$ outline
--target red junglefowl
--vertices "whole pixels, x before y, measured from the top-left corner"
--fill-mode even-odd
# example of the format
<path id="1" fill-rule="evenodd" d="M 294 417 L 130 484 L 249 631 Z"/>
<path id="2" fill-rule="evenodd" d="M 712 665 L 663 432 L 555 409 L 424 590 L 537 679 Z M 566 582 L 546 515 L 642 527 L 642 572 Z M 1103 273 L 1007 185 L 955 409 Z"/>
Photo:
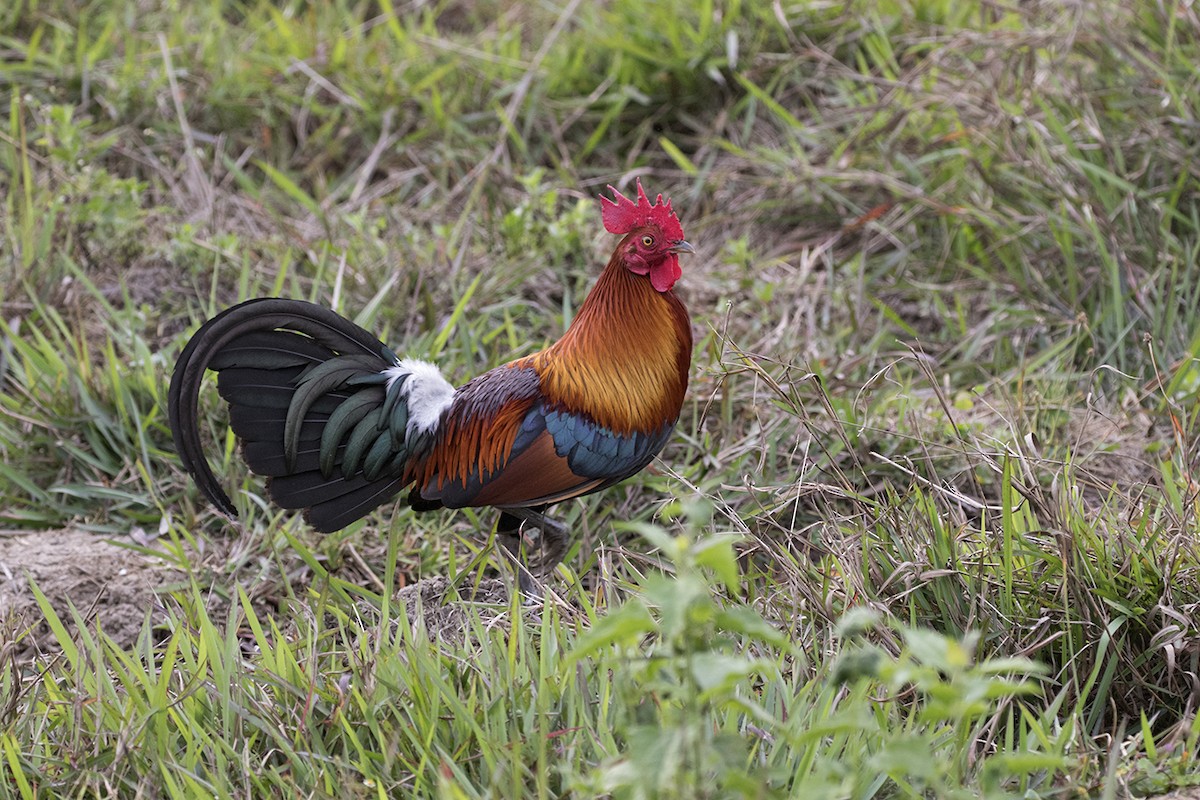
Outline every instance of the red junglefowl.
<path id="1" fill-rule="evenodd" d="M 678 253 L 694 253 L 668 200 L 651 203 L 638 182 L 636 203 L 610 187 L 616 199 L 600 198 L 605 229 L 624 236 L 564 336 L 550 347 L 492 369 L 455 389 L 432 363 L 398 356 L 369 333 L 330 310 L 307 302 L 274 298 L 253 299 L 226 310 L 203 325 L 185 347 L 174 370 L 169 391 L 169 419 L 177 452 L 207 498 L 231 519 L 237 512 L 204 458 L 197 423 L 198 393 L 205 370 L 217 371 L 219 393 L 229 405 L 231 427 L 242 443 L 241 454 L 253 472 L 268 477 L 268 494 L 279 507 L 301 510 L 312 527 L 325 533 L 346 527 L 409 487 L 407 503 L 416 510 L 490 506 L 501 510 L 496 532 L 517 560 L 522 523 L 539 530 L 542 555 L 534 570 L 544 577 L 566 554 L 567 527 L 543 514 L 548 505 L 604 489 L 641 471 L 663 447 L 677 422 L 687 386 L 692 347 L 689 316 L 671 289 L 681 274 Z M 532 575 L 519 565 L 520 588 L 533 590 Z"/>

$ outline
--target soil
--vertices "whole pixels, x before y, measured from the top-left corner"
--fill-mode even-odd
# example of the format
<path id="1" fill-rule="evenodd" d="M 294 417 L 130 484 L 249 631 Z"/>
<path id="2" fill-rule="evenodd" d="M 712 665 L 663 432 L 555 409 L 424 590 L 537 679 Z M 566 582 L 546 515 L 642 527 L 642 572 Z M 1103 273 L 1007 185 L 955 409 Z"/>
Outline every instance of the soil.
<path id="1" fill-rule="evenodd" d="M 59 649 L 31 588 L 35 585 L 44 594 L 69 633 L 77 628 L 73 607 L 93 631 L 98 625 L 116 645 L 127 649 L 135 645 L 146 624 L 166 620 L 167 590 L 179 586 L 187 577 L 164 561 L 101 536 L 77 529 L 26 532 L 0 532 L 0 652 L 15 650 L 20 657 Z M 473 608 L 485 625 L 505 624 L 509 613 L 507 583 L 497 578 L 454 589 L 445 577 L 435 576 L 403 588 L 396 598 L 405 605 L 411 624 L 424 628 L 432 641 L 460 642 L 466 634 L 467 608 Z"/>
<path id="2" fill-rule="evenodd" d="M 488 627 L 498 624 L 507 624 L 509 608 L 507 584 L 499 579 L 487 579 L 480 581 L 477 587 L 467 586 L 458 587 L 457 596 L 444 576 L 432 576 L 398 591 L 398 599 L 405 604 L 408 619 L 413 626 L 423 626 L 430 639 L 451 642 L 461 641 L 466 634 L 467 608 L 472 606 L 479 619 Z"/>
<path id="3" fill-rule="evenodd" d="M 68 630 L 76 628 L 72 606 L 92 628 L 98 619 L 104 632 L 123 648 L 134 645 L 148 617 L 152 621 L 164 612 L 158 591 L 163 585 L 180 581 L 181 574 L 158 559 L 119 545 L 99 535 L 79 530 L 77 529 L 0 533 L 0 636 L 12 636 L 18 652 L 53 645 L 48 626 L 31 589 L 31 583 L 43 593 Z"/>

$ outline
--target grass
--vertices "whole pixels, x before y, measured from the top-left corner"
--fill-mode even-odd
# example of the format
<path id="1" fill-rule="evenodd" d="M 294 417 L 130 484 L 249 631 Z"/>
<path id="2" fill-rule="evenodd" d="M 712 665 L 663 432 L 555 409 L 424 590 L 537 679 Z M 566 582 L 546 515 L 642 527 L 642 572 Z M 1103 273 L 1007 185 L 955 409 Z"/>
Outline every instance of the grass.
<path id="1" fill-rule="evenodd" d="M 74 588 L 49 565 L 0 567 L 0 796 L 827 797 L 1137 797 L 1196 785 L 1200 455 L 1200 207 L 1197 192 L 1200 17 L 1190 4 L 877 2 L 518 4 L 21 2 L 0 9 L 0 198 L 0 511 L 1 545 L 68 530 L 126 547 L 127 569 L 152 588 L 131 600 L 119 574 Z M 554 339 L 571 319 L 609 249 L 593 199 L 605 184 L 636 176 L 670 196 L 698 250 L 679 285 L 697 330 L 692 386 L 676 438 L 650 473 L 560 511 L 577 538 L 544 606 L 513 604 L 495 582 L 488 515 L 383 513 L 326 538 L 269 506 L 236 457 L 215 392 L 201 399 L 213 460 L 242 513 L 235 529 L 204 505 L 177 463 L 163 411 L 167 375 L 194 325 L 240 299 L 273 293 L 328 303 L 410 355 L 435 358 L 455 382 Z M 62 556 L 100 571 L 101 557 L 86 548 Z"/>

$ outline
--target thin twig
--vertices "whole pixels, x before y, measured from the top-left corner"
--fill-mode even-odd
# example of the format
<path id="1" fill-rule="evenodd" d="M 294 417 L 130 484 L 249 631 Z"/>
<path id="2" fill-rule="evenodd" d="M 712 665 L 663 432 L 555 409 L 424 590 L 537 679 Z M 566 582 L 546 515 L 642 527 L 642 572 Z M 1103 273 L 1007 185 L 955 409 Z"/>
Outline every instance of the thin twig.
<path id="1" fill-rule="evenodd" d="M 354 187 L 348 199 L 349 204 L 356 203 L 368 184 L 384 151 L 394 143 L 395 138 L 391 133 L 391 128 L 395 115 L 395 107 L 388 107 L 383 113 L 381 121 L 381 130 L 378 140 L 361 167 Z"/>
<path id="2" fill-rule="evenodd" d="M 200 200 L 200 208 L 206 218 L 211 215 L 213 204 L 212 188 L 198 159 L 196 140 L 184 109 L 182 93 L 176 79 L 165 34 L 159 33 L 158 40 L 171 96 L 181 133 L 186 144 L 184 159 L 190 179 L 188 186 L 196 199 Z"/>

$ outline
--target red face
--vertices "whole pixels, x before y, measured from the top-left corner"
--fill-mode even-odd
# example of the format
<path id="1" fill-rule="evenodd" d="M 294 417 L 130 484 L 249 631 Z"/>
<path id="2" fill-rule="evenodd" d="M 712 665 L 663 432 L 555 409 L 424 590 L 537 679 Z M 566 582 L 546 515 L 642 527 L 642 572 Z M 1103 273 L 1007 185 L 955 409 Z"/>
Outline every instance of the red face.
<path id="1" fill-rule="evenodd" d="M 611 233 L 626 235 L 618 250 L 626 267 L 635 274 L 649 275 L 652 286 L 659 292 L 668 292 L 681 275 L 678 256 L 681 252 L 694 253 L 692 246 L 684 240 L 683 230 L 669 200 L 664 201 L 661 193 L 652 204 L 638 179 L 636 202 L 624 196 L 610 185 L 613 199 L 601 196 L 602 216 L 605 228 Z"/>
<path id="2" fill-rule="evenodd" d="M 626 238 L 622 245 L 624 264 L 630 271 L 640 275 L 648 275 L 655 290 L 661 292 L 669 291 L 682 274 L 677 253 L 684 252 L 691 253 L 695 251 L 690 244 L 681 238 L 674 241 L 667 238 L 658 226 L 652 224 L 643 226 L 631 232 Z"/>

